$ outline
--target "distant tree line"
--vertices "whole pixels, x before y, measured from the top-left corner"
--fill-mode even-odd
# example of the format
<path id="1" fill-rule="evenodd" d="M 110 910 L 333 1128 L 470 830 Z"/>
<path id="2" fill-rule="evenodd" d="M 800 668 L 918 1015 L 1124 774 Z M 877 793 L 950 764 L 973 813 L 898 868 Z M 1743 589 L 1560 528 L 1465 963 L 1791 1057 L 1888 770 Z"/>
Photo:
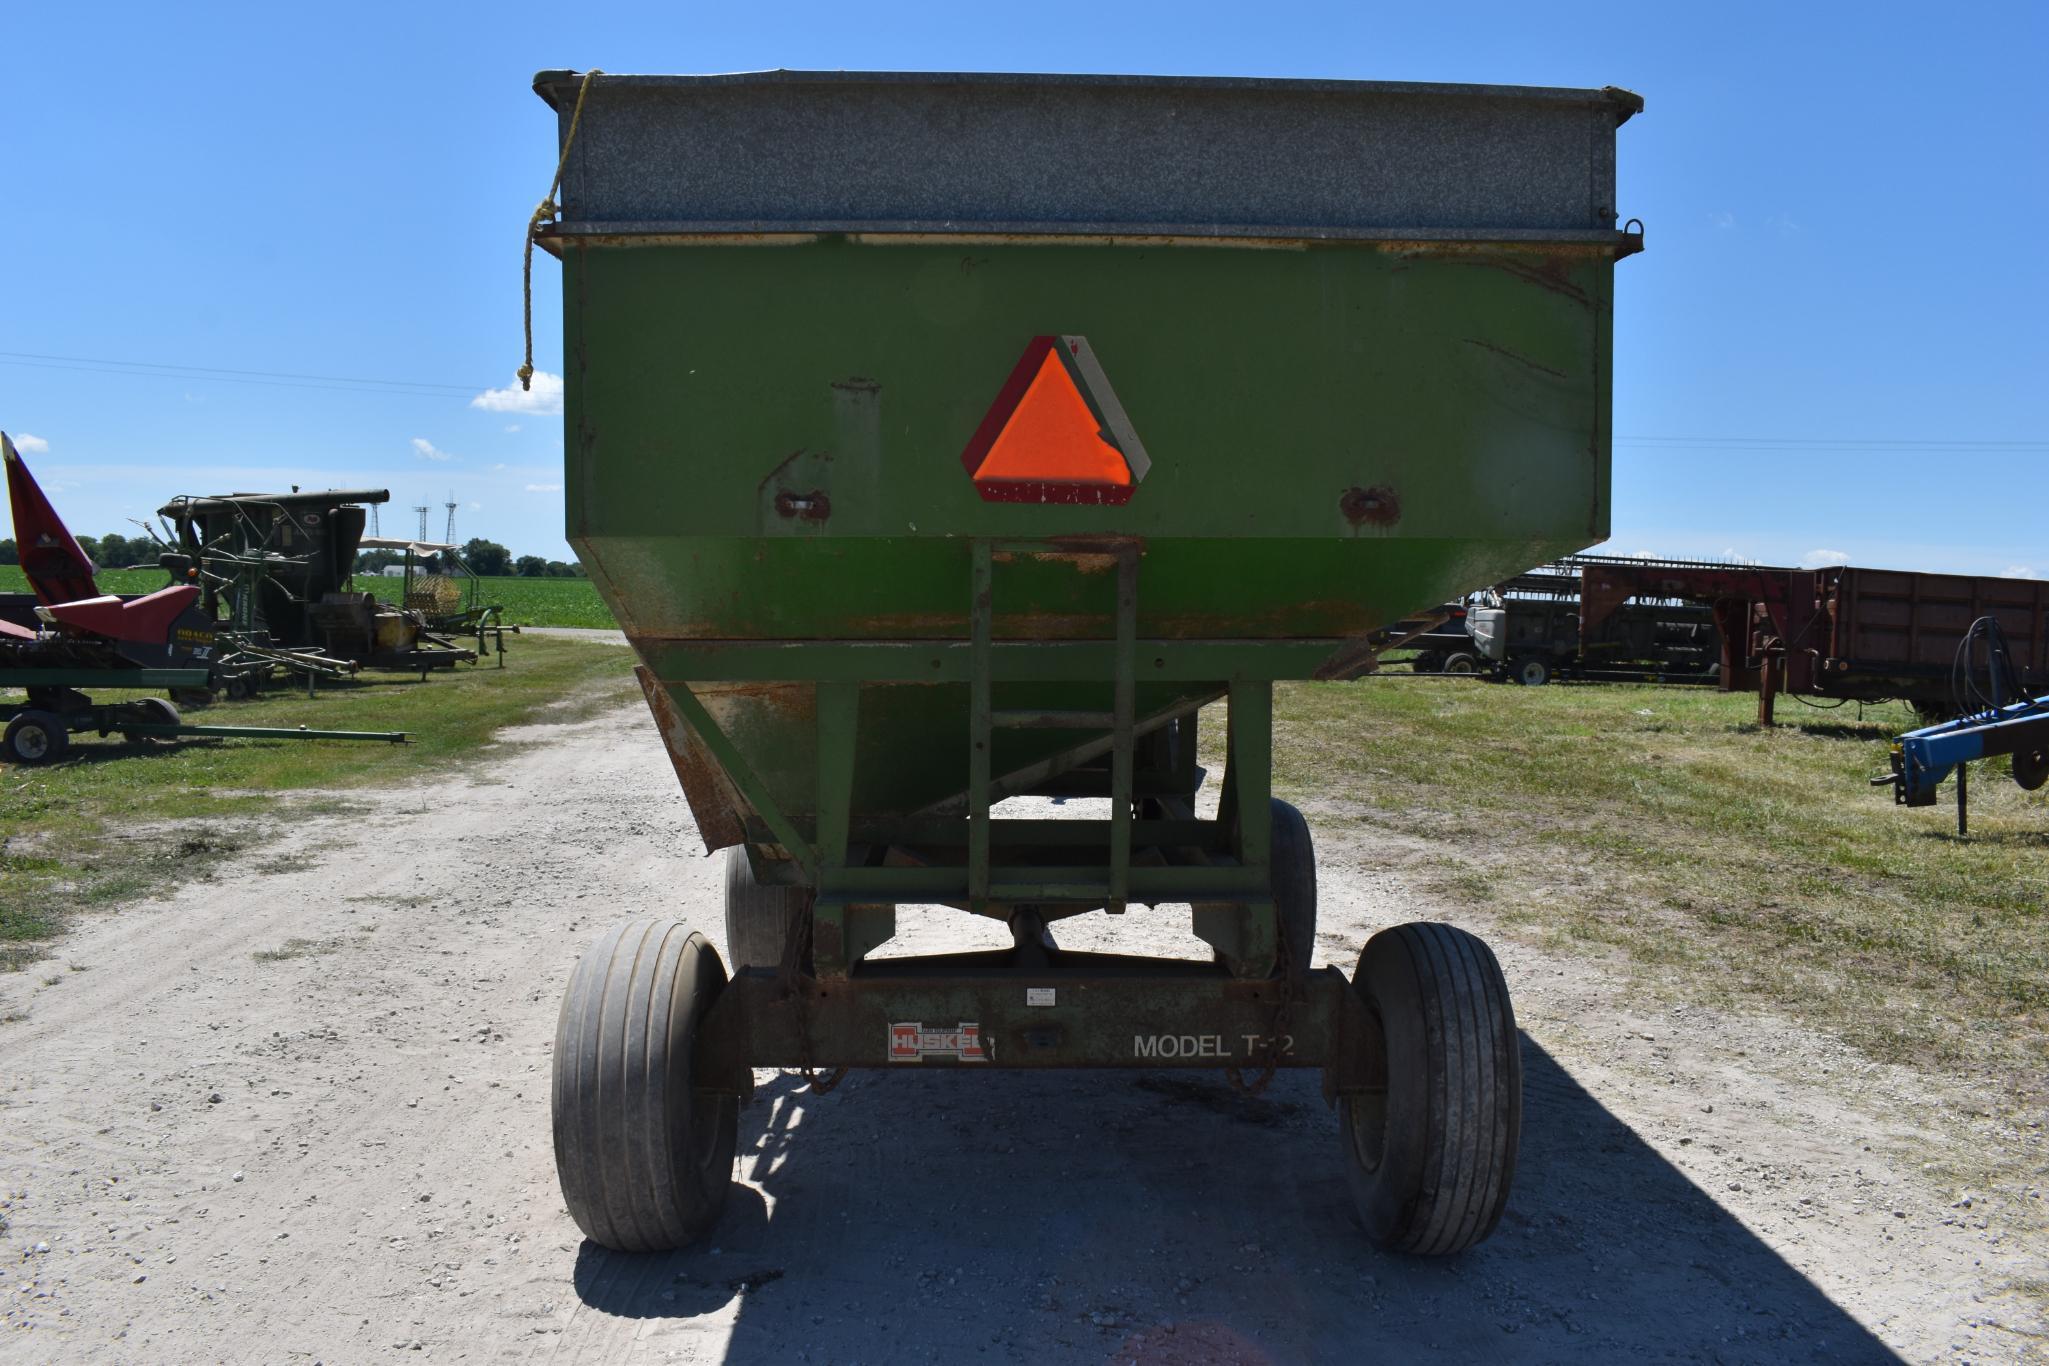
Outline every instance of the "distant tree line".
<path id="1" fill-rule="evenodd" d="M 568 578 L 585 576 L 582 565 L 530 555 L 514 557 L 506 546 L 481 538 L 473 538 L 461 548 L 460 555 L 476 574 L 486 577 Z M 147 536 L 129 537 L 115 532 L 102 537 L 78 536 L 79 545 L 99 568 L 155 568 L 165 547 Z M 388 550 L 372 550 L 359 553 L 355 568 L 358 573 L 376 574 L 387 566 L 403 563 L 403 552 Z M 0 566 L 20 563 L 17 542 L 11 538 L 0 538 Z"/>
<path id="2" fill-rule="evenodd" d="M 484 577 L 506 577 L 559 578 L 584 577 L 582 565 L 530 555 L 514 557 L 508 547 L 482 538 L 472 538 L 460 548 L 461 559 L 478 575 Z M 360 573 L 379 573 L 387 566 L 403 563 L 403 551 L 371 550 L 359 554 L 355 570 Z"/>
<path id="3" fill-rule="evenodd" d="M 103 537 L 81 536 L 76 538 L 81 548 L 97 567 L 113 569 L 137 567 L 155 568 L 164 547 L 148 536 L 129 537 L 119 533 L 111 533 Z M 12 538 L 0 538 L 0 564 L 15 565 L 20 563 L 17 542 Z"/>

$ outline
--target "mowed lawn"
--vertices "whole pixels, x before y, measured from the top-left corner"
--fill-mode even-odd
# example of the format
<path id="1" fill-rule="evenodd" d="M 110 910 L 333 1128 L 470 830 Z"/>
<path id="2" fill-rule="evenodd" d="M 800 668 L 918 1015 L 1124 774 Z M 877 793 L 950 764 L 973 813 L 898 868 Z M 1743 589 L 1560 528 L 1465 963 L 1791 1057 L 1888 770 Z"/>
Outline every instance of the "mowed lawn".
<path id="1" fill-rule="evenodd" d="M 90 733 L 75 735 L 69 757 L 53 766 L 0 766 L 0 968 L 19 966 L 41 956 L 69 918 L 82 909 L 125 901 L 191 878 L 210 876 L 215 866 L 301 813 L 347 808 L 347 789 L 380 788 L 462 764 L 489 764 L 486 743 L 499 728 L 538 717 L 565 719 L 639 695 L 631 674 L 631 652 L 620 646 L 572 638 L 532 637 L 514 647 L 507 668 L 462 666 L 436 672 L 424 683 L 415 676 L 365 673 L 355 682 L 322 686 L 314 699 L 285 688 L 252 701 L 187 710 L 184 720 L 201 724 L 410 732 L 410 743 L 215 739 L 127 742 Z M 108 692 L 95 700 L 118 700 L 127 694 Z"/>
<path id="2" fill-rule="evenodd" d="M 501 606 L 507 625 L 612 628 L 617 624 L 587 578 L 555 579 L 500 577 L 481 579 L 480 603 Z M 168 584 L 168 575 L 158 569 L 101 570 L 96 580 L 103 590 L 126 595 L 151 592 Z M 382 601 L 396 601 L 402 590 L 404 580 L 360 573 L 355 579 L 357 590 L 375 593 Z M 19 566 L 0 566 L 0 593 L 20 593 L 28 590 Z"/>
<path id="3" fill-rule="evenodd" d="M 1902 705 L 1819 711 L 1782 698 L 1776 729 L 1755 726 L 1755 697 L 1695 689 L 1589 683 L 1535 688 L 1393 673 L 1351 684 L 1282 686 L 1277 703 L 1277 788 L 1330 823 L 1401 835 L 1410 874 L 1450 905 L 1464 903 L 1560 942 L 1617 950 L 1671 988 L 1730 1003 L 1762 1004 L 1840 1035 L 1875 1058 L 1981 1073 L 2024 1103 L 2040 1103 L 2049 1090 L 2049 794 L 2021 792 L 2001 759 L 1972 766 L 1970 838 L 1956 838 L 1954 805 L 1906 810 L 1867 779 L 1886 770 L 1891 736 L 1917 723 Z"/>

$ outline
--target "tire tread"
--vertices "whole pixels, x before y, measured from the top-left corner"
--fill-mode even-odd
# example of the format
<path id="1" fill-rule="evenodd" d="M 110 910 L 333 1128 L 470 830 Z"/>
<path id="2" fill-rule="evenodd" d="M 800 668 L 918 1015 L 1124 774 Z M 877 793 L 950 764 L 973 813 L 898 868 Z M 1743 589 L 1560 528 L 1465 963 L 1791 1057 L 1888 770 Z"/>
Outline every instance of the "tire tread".
<path id="1" fill-rule="evenodd" d="M 1511 1186 L 1520 1131 L 1521 1075 L 1513 1010 L 1497 960 L 1482 940 L 1451 925 L 1416 921 L 1377 934 L 1362 954 L 1359 979 L 1364 984 L 1371 970 L 1390 975 L 1392 1000 L 1375 1003 L 1381 1010 L 1412 1008 L 1422 1058 L 1390 1059 L 1390 1067 L 1420 1067 L 1420 1115 L 1389 1121 L 1414 1123 L 1422 1129 L 1421 1154 L 1410 1177 L 1414 1189 L 1398 1192 L 1389 1226 L 1368 1231 L 1389 1249 L 1422 1255 L 1448 1255 L 1482 1242 L 1497 1227 Z M 1354 1174 L 1369 1183 L 1402 1179 L 1386 1170 L 1371 1176 Z"/>
<path id="2" fill-rule="evenodd" d="M 601 937 L 574 969 L 558 1021 L 553 1102 L 557 1169 L 566 1206 L 583 1232 L 598 1244 L 621 1251 L 665 1250 L 686 1245 L 715 1219 L 724 1202 L 728 1175 L 703 1173 L 688 1164 L 704 1125 L 713 1125 L 713 1164 L 722 1150 L 729 1174 L 735 1104 L 696 1097 L 687 1049 L 695 1035 L 695 1022 L 725 977 L 715 953 L 702 936 L 673 921 L 638 919 L 618 924 Z"/>

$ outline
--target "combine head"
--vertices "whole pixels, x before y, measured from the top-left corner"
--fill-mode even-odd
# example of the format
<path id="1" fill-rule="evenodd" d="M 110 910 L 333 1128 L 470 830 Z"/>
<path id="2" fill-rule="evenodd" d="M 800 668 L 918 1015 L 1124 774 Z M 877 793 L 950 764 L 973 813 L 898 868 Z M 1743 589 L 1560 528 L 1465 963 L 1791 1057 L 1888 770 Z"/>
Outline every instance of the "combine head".
<path id="1" fill-rule="evenodd" d="M 46 606 L 100 597 L 95 580 L 96 567 L 53 509 L 10 439 L 0 432 L 0 456 L 4 456 L 12 514 L 21 567 L 38 601 Z"/>
<path id="2" fill-rule="evenodd" d="M 101 592 L 95 581 L 96 567 L 55 511 L 11 441 L 0 432 L 0 455 L 4 455 L 13 521 L 21 565 L 36 600 L 35 616 L 53 631 L 43 635 L 14 622 L 0 621 L 0 639 L 15 641 L 14 651 L 33 650 L 33 659 L 16 658 L 17 664 L 164 667 L 208 658 L 215 635 L 212 620 L 196 609 L 201 591 L 190 585 L 173 585 L 143 596 L 126 599 Z"/>

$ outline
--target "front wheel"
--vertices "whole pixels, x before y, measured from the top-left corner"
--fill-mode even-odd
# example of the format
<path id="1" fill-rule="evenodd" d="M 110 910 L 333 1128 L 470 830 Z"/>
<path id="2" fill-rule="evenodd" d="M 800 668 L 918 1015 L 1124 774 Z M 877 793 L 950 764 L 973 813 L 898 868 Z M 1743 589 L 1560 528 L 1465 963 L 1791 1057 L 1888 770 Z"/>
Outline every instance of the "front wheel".
<path id="1" fill-rule="evenodd" d="M 702 1019 L 727 979 L 719 957 L 704 936 L 670 920 L 633 919 L 612 928 L 577 963 L 561 1008 L 553 1060 L 553 1137 L 560 1187 L 570 1215 L 588 1239 L 622 1252 L 673 1250 L 693 1242 L 716 1221 L 728 1196 L 736 1144 L 738 1097 L 709 1089 L 694 1057 Z"/>
<path id="2" fill-rule="evenodd" d="M 1521 1079 L 1518 1037 L 1506 984 L 1493 954 L 1479 938 L 1446 924 L 1417 922 L 1373 935 L 1361 954 L 1353 985 L 1380 1018 L 1385 1051 L 1386 1090 L 1341 1097 L 1340 1119 L 1347 1174 L 1360 1224 L 1373 1242 L 1394 1252 L 1441 1256 L 1469 1249 L 1490 1235 L 1501 1217 L 1512 1183 L 1520 1133 Z"/>
<path id="3" fill-rule="evenodd" d="M 1478 668 L 1478 662 L 1473 654 L 1461 652 L 1453 654 L 1446 659 L 1443 666 L 1443 673 L 1462 676 L 1474 674 Z"/>
<path id="4" fill-rule="evenodd" d="M 8 760 L 18 764 L 32 765 L 56 762 L 69 750 L 69 732 L 63 720 L 50 712 L 32 709 L 18 712 L 0 735 L 0 749 Z"/>
<path id="5" fill-rule="evenodd" d="M 1511 666 L 1511 675 L 1516 682 L 1524 686 L 1535 687 L 1547 685 L 1552 676 L 1551 667 L 1543 660 L 1531 658 L 1519 661 Z"/>

